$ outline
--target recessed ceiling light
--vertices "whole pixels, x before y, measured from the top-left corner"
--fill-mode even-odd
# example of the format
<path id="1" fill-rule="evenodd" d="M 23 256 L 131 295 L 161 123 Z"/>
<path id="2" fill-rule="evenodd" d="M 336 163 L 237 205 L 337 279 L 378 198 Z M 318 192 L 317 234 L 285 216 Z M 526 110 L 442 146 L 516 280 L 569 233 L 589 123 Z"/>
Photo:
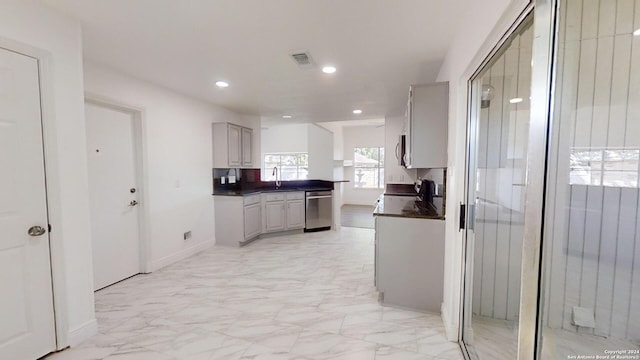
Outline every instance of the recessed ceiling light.
<path id="1" fill-rule="evenodd" d="M 289 119 L 293 117 L 290 115 L 283 115 L 282 118 L 287 119 Z"/>
<path id="2" fill-rule="evenodd" d="M 221 88 L 225 88 L 229 86 L 229 83 L 224 81 L 216 81 L 215 85 Z"/>
<path id="3" fill-rule="evenodd" d="M 363 111 L 359 109 L 355 109 L 354 111 L 353 109 L 353 114 L 361 114 L 362 112 Z"/>
<path id="4" fill-rule="evenodd" d="M 640 36 L 640 28 L 638 29 L 636 29 L 633 33 L 634 36 Z"/>
<path id="5" fill-rule="evenodd" d="M 524 100 L 521 98 L 513 98 L 508 101 L 513 104 L 514 104 L 522 102 Z"/>
<path id="6" fill-rule="evenodd" d="M 333 66 L 326 66 L 322 68 L 322 70 L 323 72 L 329 74 L 335 73 L 337 69 Z"/>

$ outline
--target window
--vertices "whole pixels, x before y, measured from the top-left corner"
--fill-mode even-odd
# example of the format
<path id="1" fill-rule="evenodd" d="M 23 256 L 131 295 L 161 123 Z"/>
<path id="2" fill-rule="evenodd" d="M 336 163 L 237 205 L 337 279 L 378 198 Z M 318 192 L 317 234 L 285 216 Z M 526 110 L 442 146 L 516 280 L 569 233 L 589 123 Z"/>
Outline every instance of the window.
<path id="1" fill-rule="evenodd" d="M 640 169 L 640 149 L 614 149 L 572 148 L 570 158 L 570 184 L 577 184 L 616 187 L 630 187 L 634 188 L 638 187 L 638 176 Z"/>
<path id="2" fill-rule="evenodd" d="M 384 188 L 384 147 L 354 148 L 354 188 Z"/>
<path id="3" fill-rule="evenodd" d="M 264 165 L 262 177 L 262 181 L 276 181 L 275 177 L 273 174 L 273 168 L 277 166 L 279 180 L 285 181 L 290 180 L 302 180 L 307 179 L 308 173 L 308 153 L 273 153 L 271 154 L 264 154 Z"/>

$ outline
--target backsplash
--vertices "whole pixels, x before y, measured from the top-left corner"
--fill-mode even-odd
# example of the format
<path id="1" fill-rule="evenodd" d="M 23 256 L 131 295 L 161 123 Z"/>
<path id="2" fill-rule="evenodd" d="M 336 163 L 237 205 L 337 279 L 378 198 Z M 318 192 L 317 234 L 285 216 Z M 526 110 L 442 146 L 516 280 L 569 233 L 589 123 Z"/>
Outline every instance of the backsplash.
<path id="1" fill-rule="evenodd" d="M 229 168 L 213 168 L 213 185 L 214 193 L 216 189 L 233 190 L 237 190 L 256 187 L 261 182 L 260 175 L 260 169 L 251 169 Z M 233 183 L 229 182 L 230 177 L 235 177 L 235 182 Z M 221 184 L 224 177 L 225 183 Z"/>
<path id="2" fill-rule="evenodd" d="M 426 179 L 435 181 L 438 184 L 442 184 L 445 182 L 445 178 L 446 168 L 432 168 L 430 169 L 417 169 L 417 175 L 418 179 Z"/>
<path id="3" fill-rule="evenodd" d="M 261 174 L 261 169 L 218 168 L 213 168 L 213 193 L 219 191 L 265 189 L 275 188 L 275 181 L 262 181 L 260 176 Z M 282 181 L 280 189 L 306 188 L 334 188 L 334 181 L 316 180 L 295 180 L 293 181 Z M 235 183 L 229 183 L 229 176 L 235 176 Z M 225 179 L 225 184 L 221 184 L 223 176 Z"/>

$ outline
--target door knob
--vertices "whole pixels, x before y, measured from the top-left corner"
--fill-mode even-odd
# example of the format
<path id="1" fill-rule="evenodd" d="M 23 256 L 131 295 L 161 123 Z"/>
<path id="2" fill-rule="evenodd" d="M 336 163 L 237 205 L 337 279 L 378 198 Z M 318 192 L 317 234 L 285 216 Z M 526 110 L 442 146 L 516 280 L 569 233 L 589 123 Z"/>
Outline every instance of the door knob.
<path id="1" fill-rule="evenodd" d="M 131 207 L 138 205 L 138 202 L 136 200 L 132 200 L 129 204 L 130 208 Z"/>
<path id="2" fill-rule="evenodd" d="M 40 236 L 46 233 L 46 229 L 40 226 L 33 226 L 28 229 L 28 235 L 35 237 L 36 236 Z"/>

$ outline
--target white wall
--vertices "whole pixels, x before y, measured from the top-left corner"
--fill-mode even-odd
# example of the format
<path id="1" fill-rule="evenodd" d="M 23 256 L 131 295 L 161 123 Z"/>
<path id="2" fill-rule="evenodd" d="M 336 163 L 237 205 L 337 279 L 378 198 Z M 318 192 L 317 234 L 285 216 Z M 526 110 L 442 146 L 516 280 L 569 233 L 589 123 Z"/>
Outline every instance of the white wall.
<path id="1" fill-rule="evenodd" d="M 407 169 L 399 165 L 399 161 L 396 157 L 396 147 L 398 144 L 400 135 L 402 134 L 405 129 L 406 117 L 386 117 L 385 122 L 385 182 L 395 184 L 409 184 L 416 180 L 416 169 Z M 398 157 L 400 152 L 398 151 Z"/>
<path id="2" fill-rule="evenodd" d="M 462 232 L 458 231 L 458 204 L 464 200 L 464 182 L 466 138 L 467 81 L 500 38 L 526 6 L 527 0 L 490 0 L 481 2 L 470 2 L 465 14 L 458 22 L 458 32 L 451 44 L 436 81 L 449 81 L 449 122 L 448 137 L 447 206 L 448 211 L 446 225 L 444 297 L 442 315 L 448 338 L 453 341 L 458 340 L 458 331 L 462 273 Z"/>
<path id="3" fill-rule="evenodd" d="M 318 124 L 332 133 L 333 137 L 333 180 L 343 180 L 345 179 L 343 163 L 344 155 L 344 150 L 343 127 L 339 122 L 326 122 Z M 334 191 L 334 202 L 339 209 L 344 203 L 343 193 L 344 183 L 334 183 L 334 189 L 338 191 Z"/>
<path id="4" fill-rule="evenodd" d="M 283 125 L 276 125 L 266 126 L 261 132 L 262 136 L 260 162 L 263 167 L 263 154 L 268 153 L 283 153 L 304 152 L 308 153 L 309 158 L 308 179 L 321 180 L 333 180 L 333 134 L 329 131 L 314 124 L 287 124 Z"/>
<path id="5" fill-rule="evenodd" d="M 333 180 L 333 134 L 326 129 L 314 124 L 309 124 L 308 129 L 309 161 L 309 179 Z"/>
<path id="6" fill-rule="evenodd" d="M 58 324 L 60 347 L 79 342 L 97 331 L 94 314 L 88 190 L 88 180 L 85 147 L 81 29 L 77 22 L 55 12 L 33 0 L 4 0 L 0 13 L 0 46 L 20 51 L 24 50 L 45 55 L 45 70 L 42 74 L 43 81 L 44 125 L 50 219 L 53 226 L 51 237 L 55 290 L 57 295 L 62 295 L 67 303 L 56 304 L 57 315 L 68 322 L 66 332 Z"/>
<path id="7" fill-rule="evenodd" d="M 261 154 L 270 153 L 299 152 L 308 152 L 308 124 L 288 124 L 286 125 L 279 125 L 267 126 L 261 129 Z"/>
<path id="8" fill-rule="evenodd" d="M 385 130 L 385 126 L 345 126 L 343 129 L 343 137 L 344 149 L 343 147 L 344 160 L 354 160 L 354 148 L 359 147 L 385 147 Z M 343 200 L 345 204 L 374 206 L 379 195 L 384 193 L 384 189 L 368 189 L 354 188 L 354 169 L 352 166 L 344 167 L 344 178 L 350 182 L 344 184 Z M 385 154 L 389 149 L 385 148 Z"/>
<path id="9" fill-rule="evenodd" d="M 344 160 L 344 143 L 343 128 L 338 126 L 334 129 L 331 129 L 333 133 L 334 151 L 334 159 L 333 180 L 348 180 L 345 175 L 345 168 L 341 165 L 344 163 L 340 160 Z M 340 208 L 344 203 L 344 192 L 345 182 L 335 183 L 334 188 L 341 190 L 335 193 L 340 195 L 336 197 L 334 193 L 335 202 L 336 200 Z"/>
<path id="10" fill-rule="evenodd" d="M 259 160 L 260 138 L 260 122 L 258 117 L 240 115 L 209 103 L 203 102 L 131 77 L 93 63 L 86 63 L 85 68 L 85 88 L 87 93 L 100 96 L 143 109 L 144 117 L 143 134 L 146 150 L 143 155 L 147 166 L 148 196 L 146 207 L 149 214 L 150 268 L 154 270 L 171 263 L 213 244 L 215 233 L 213 199 L 211 195 L 212 187 L 212 151 L 211 122 L 231 122 L 254 129 L 254 158 Z M 184 242 L 182 233 L 192 230 L 192 238 Z"/>

